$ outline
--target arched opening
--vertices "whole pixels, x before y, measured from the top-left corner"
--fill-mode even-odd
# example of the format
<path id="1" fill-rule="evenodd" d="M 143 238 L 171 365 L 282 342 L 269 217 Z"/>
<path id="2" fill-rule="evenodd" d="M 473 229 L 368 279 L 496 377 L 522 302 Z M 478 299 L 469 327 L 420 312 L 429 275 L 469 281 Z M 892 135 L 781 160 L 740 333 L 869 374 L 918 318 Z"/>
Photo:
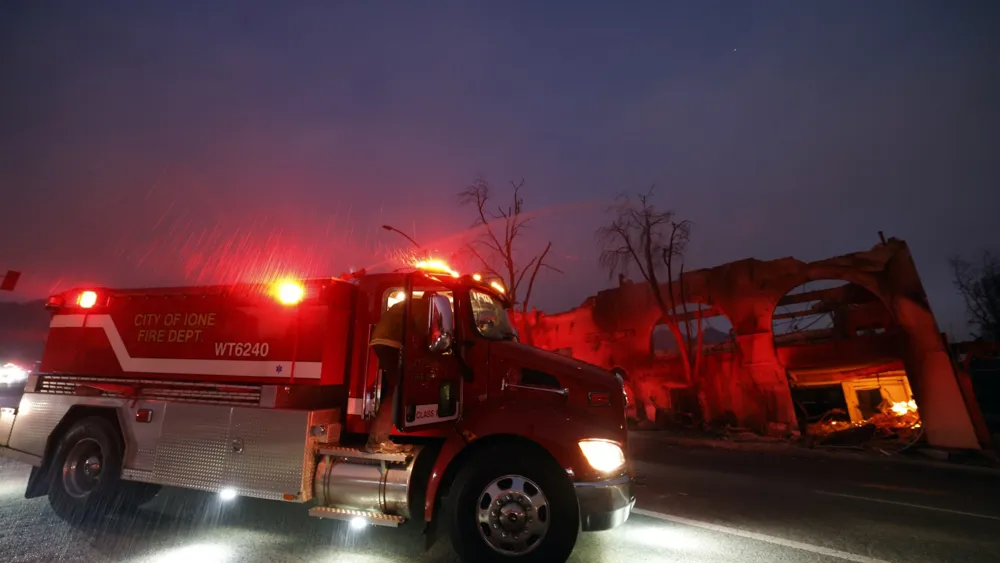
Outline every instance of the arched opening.
<path id="1" fill-rule="evenodd" d="M 733 352 L 737 349 L 732 323 L 721 310 L 703 303 L 687 303 L 676 307 L 669 317 L 676 323 L 680 338 L 676 337 L 669 324 L 664 322 L 654 327 L 650 334 L 650 347 L 652 367 L 665 394 L 665 404 L 659 405 L 670 419 L 670 423 L 682 427 L 695 426 L 705 421 L 716 421 L 734 410 L 727 386 L 733 379 L 735 361 Z M 685 366 L 681 354 L 681 345 L 686 351 L 689 364 Z"/>
<path id="2" fill-rule="evenodd" d="M 804 283 L 790 290 L 778 303 L 772 315 L 772 330 L 777 346 L 799 343 L 851 337 L 860 335 L 885 333 L 893 327 L 892 315 L 877 296 L 859 285 L 840 280 L 819 280 Z"/>
<path id="3" fill-rule="evenodd" d="M 701 352 L 705 354 L 732 351 L 734 344 L 733 325 L 721 311 L 711 306 L 699 303 L 690 303 L 676 306 L 672 317 L 676 319 L 682 339 L 687 345 L 689 353 L 697 349 L 699 329 L 701 333 Z M 650 348 L 654 358 L 662 358 L 679 355 L 679 344 L 668 324 L 662 323 L 655 326 L 651 334 Z"/>
<path id="4" fill-rule="evenodd" d="M 904 344 L 901 331 L 881 299 L 860 285 L 839 280 L 819 280 L 802 284 L 789 291 L 777 304 L 772 314 L 772 328 L 777 356 L 786 370 L 801 430 L 816 439 L 830 443 L 863 443 L 874 439 L 907 441 L 919 435 L 920 421 L 903 362 Z"/>

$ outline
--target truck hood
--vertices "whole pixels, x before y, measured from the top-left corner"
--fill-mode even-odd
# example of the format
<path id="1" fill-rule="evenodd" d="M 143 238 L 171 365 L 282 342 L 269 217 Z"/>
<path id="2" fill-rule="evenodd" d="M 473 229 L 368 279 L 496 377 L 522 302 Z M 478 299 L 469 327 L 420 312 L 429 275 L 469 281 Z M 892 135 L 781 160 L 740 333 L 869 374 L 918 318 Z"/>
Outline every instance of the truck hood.
<path id="1" fill-rule="evenodd" d="M 578 387 L 580 391 L 620 391 L 620 386 L 614 376 L 609 372 L 596 366 L 570 357 L 512 341 L 495 342 L 494 353 L 514 365 L 547 373 L 555 377 L 568 387 Z"/>

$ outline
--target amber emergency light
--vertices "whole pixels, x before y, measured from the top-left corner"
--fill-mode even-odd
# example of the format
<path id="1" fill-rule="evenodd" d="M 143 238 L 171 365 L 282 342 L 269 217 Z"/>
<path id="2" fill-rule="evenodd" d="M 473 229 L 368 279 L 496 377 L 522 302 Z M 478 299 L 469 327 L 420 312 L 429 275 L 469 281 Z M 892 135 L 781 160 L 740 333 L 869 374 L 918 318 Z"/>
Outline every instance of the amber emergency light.
<path id="1" fill-rule="evenodd" d="M 416 268 L 421 270 L 438 273 L 445 273 L 455 278 L 459 278 L 459 273 L 450 267 L 447 263 L 442 260 L 432 259 L 417 261 L 414 265 Z"/>

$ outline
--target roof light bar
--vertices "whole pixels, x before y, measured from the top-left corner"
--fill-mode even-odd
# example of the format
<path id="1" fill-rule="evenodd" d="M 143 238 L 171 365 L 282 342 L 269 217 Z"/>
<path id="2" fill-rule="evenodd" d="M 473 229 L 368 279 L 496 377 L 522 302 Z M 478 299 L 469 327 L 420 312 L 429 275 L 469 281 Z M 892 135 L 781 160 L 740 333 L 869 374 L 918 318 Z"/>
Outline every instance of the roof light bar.
<path id="1" fill-rule="evenodd" d="M 432 272 L 449 274 L 451 276 L 457 278 L 459 277 L 459 273 L 453 269 L 444 261 L 435 259 L 430 259 L 418 261 L 413 265 L 418 269 Z"/>

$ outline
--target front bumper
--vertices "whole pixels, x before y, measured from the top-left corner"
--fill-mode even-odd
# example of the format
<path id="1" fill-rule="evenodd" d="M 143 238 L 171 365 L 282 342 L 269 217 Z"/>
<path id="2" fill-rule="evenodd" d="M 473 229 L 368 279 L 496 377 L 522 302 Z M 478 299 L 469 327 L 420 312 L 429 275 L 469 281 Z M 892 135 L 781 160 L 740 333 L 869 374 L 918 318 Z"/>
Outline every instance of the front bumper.
<path id="1" fill-rule="evenodd" d="M 615 479 L 604 481 L 574 483 L 580 510 L 580 518 L 582 530 L 586 532 L 602 531 L 611 529 L 625 523 L 629 517 L 635 502 L 632 480 L 626 475 Z"/>

